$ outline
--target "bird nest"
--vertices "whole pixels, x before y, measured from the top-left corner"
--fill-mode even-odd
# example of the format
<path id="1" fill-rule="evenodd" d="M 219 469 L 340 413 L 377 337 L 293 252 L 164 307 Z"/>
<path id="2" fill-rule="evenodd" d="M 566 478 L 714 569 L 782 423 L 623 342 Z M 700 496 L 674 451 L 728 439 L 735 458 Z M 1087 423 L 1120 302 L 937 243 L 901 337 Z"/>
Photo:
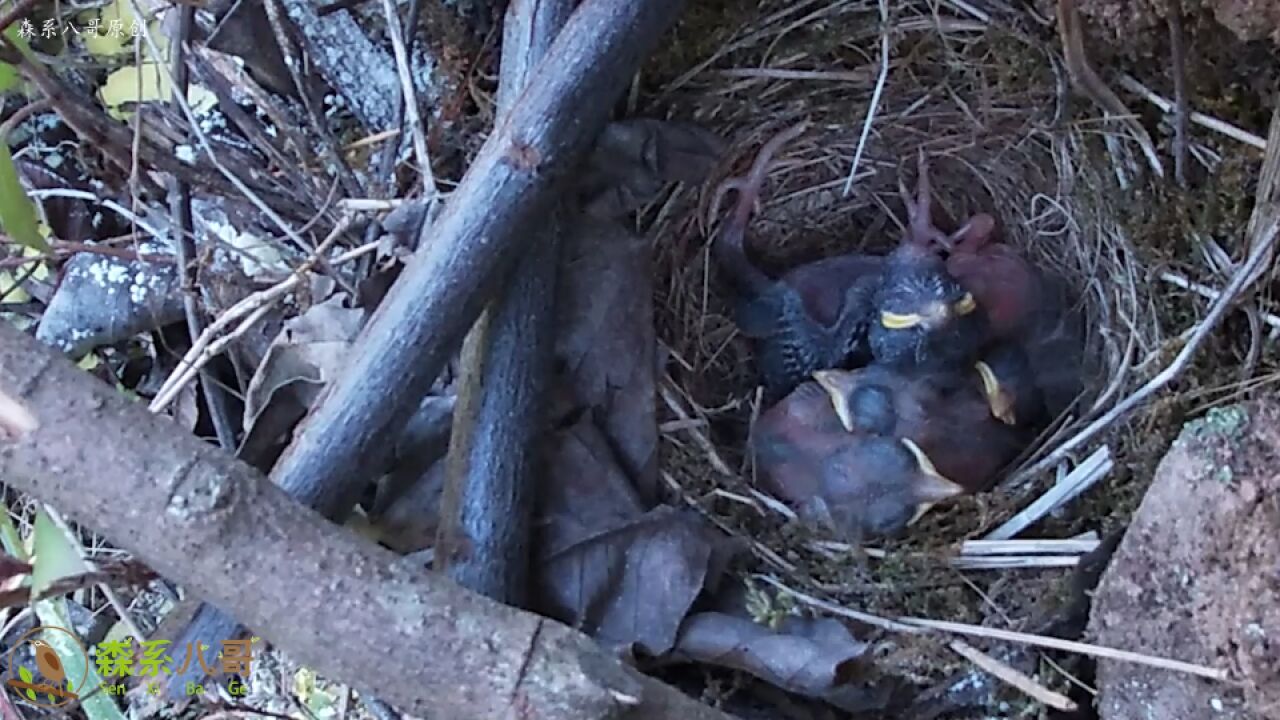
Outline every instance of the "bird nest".
<path id="1" fill-rule="evenodd" d="M 662 57 L 648 78 L 662 78 L 654 104 L 715 129 L 732 143 L 724 162 L 702 188 L 681 188 L 651 216 L 655 230 L 658 334 L 669 354 L 659 405 L 664 414 L 662 460 L 667 486 L 727 530 L 750 541 L 757 559 L 743 573 L 777 603 L 801 605 L 816 598 L 886 615 L 918 615 L 973 623 L 1000 612 L 1004 627 L 1033 618 L 1069 579 L 1063 571 L 958 574 L 948 563 L 949 549 L 998 527 L 1054 482 L 1053 468 L 1072 468 L 1105 442 L 1118 468 L 1150 466 L 1149 449 L 1116 424 L 1080 443 L 1077 432 L 1109 411 L 1151 372 L 1133 360 L 1160 356 L 1162 311 L 1150 273 L 1126 234 L 1124 219 L 1139 214 L 1129 197 L 1120 206 L 1115 158 L 1142 156 L 1119 123 L 1069 119 L 1064 70 L 1052 29 L 989 16 L 962 3 L 891 3 L 887 17 L 878 2 L 771 2 L 744 8 L 714 2 L 695 9 L 677 31 L 677 57 Z M 864 563 L 828 538 L 787 519 L 786 510 L 755 491 L 745 444 L 751 421 L 761 410 L 750 346 L 733 325 L 727 285 L 709 257 L 708 243 L 722 220 L 711 206 L 718 181 L 743 172 L 765 140 L 801 120 L 809 130 L 777 155 L 746 241 L 776 271 L 827 255 L 855 251 L 883 253 L 899 240 L 905 219 L 898 183 L 913 184 L 916 153 L 929 156 L 936 212 L 955 219 L 986 211 L 999 219 L 1005 240 L 1071 282 L 1089 320 L 1089 355 L 1095 364 L 1083 402 L 1044 436 L 994 490 L 933 511 L 902 540 L 880 545 Z M 898 668 L 934 677 L 955 656 L 907 643 L 899 647 Z M 1078 510 L 1039 523 L 1029 535 L 1064 537 L 1100 526 L 1103 518 L 1082 516 Z M 1090 493 L 1119 510 L 1132 508 L 1131 475 L 1115 471 Z"/>

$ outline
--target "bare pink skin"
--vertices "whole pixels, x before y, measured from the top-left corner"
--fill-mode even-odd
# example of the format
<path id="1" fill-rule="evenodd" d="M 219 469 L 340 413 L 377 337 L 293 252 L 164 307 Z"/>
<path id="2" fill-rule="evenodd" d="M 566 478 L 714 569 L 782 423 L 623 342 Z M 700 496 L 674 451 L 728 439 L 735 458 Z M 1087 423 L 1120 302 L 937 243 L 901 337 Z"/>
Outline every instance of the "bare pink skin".
<path id="1" fill-rule="evenodd" d="M 899 183 L 899 192 L 908 213 L 908 227 L 903 243 L 921 247 L 940 246 L 942 250 L 975 252 L 989 241 L 995 230 L 995 219 L 985 212 L 974 215 L 955 232 L 948 234 L 939 229 L 933 224 L 931 214 L 931 183 L 929 177 L 929 163 L 922 150 L 917 156 L 918 175 L 915 197 L 911 196 L 903 185 Z"/>
<path id="2" fill-rule="evenodd" d="M 760 292 L 772 281 L 747 259 L 744 244 L 747 225 L 753 211 L 757 208 L 762 187 L 775 154 L 788 142 L 802 134 L 808 124 L 803 122 L 785 129 L 772 138 L 761 148 L 746 175 L 727 179 L 716 190 L 710 211 L 713 215 L 718 213 L 723 198 L 731 190 L 739 195 L 730 215 L 713 244 L 713 249 L 719 261 L 734 278 L 737 284 L 754 292 Z"/>
<path id="3" fill-rule="evenodd" d="M 947 259 L 947 270 L 970 293 L 987 314 L 991 336 L 998 341 L 1012 339 L 1023 330 L 1040 300 L 1038 274 L 1018 250 L 1007 244 L 993 241 L 996 233 L 995 220 L 990 214 L 978 213 L 951 236 L 956 239 Z"/>
<path id="4" fill-rule="evenodd" d="M 715 193 L 711 207 L 713 214 L 718 211 L 724 196 L 730 191 L 738 192 L 738 198 L 724 232 L 725 237 L 734 237 L 740 243 L 745 231 L 751 212 L 758 206 L 761 190 L 774 156 L 785 144 L 800 136 L 807 127 L 807 123 L 802 122 L 781 131 L 762 146 L 746 175 L 727 179 L 720 184 Z"/>

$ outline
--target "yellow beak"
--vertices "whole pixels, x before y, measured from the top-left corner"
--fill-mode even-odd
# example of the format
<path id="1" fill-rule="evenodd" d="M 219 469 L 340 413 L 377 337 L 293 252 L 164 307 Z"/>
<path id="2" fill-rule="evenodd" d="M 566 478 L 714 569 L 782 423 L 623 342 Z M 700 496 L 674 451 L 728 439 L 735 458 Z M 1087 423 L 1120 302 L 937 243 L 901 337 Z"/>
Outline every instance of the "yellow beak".
<path id="1" fill-rule="evenodd" d="M 921 472 L 921 476 L 913 489 L 919 501 L 913 516 L 907 526 L 913 525 L 940 501 L 965 493 L 963 487 L 940 474 L 930 459 L 916 443 L 906 437 L 899 440 L 913 455 Z"/>
<path id="2" fill-rule="evenodd" d="M 849 432 L 854 432 L 854 425 L 848 401 L 848 395 L 857 385 L 856 379 L 857 371 L 825 370 L 813 372 L 813 378 L 829 395 L 832 406 L 845 430 Z"/>
<path id="3" fill-rule="evenodd" d="M 882 311 L 880 315 L 880 323 L 884 328 L 893 330 L 904 329 L 908 329 L 917 325 L 923 320 L 922 316 L 918 314 L 900 314 L 887 311 Z"/>
<path id="4" fill-rule="evenodd" d="M 984 394 L 991 409 L 992 415 L 1004 423 L 1011 426 L 1016 424 L 1016 416 L 1013 399 L 1000 384 L 994 372 L 986 362 L 978 361 L 975 365 L 983 384 Z"/>

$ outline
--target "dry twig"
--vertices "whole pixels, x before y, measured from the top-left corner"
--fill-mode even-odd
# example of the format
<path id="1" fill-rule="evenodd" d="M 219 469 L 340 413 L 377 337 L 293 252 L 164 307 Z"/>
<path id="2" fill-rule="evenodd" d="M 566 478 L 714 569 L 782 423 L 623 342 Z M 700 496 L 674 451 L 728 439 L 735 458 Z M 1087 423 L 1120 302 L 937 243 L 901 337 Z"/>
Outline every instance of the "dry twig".
<path id="1" fill-rule="evenodd" d="M 1153 141 L 1144 127 L 1134 120 L 1134 116 L 1124 103 L 1097 74 L 1089 63 L 1083 41 L 1083 32 L 1074 0 L 1058 0 L 1057 6 L 1059 31 L 1063 42 L 1063 52 L 1069 75 L 1074 85 L 1081 90 L 1105 112 L 1123 121 L 1141 147 L 1152 169 L 1157 176 L 1164 177 L 1164 171 Z"/>
<path id="2" fill-rule="evenodd" d="M 954 640 L 948 643 L 951 649 L 978 667 L 1030 697 L 1050 707 L 1064 711 L 1074 711 L 1078 709 L 1077 704 L 1064 695 L 1045 688 L 1033 678 L 960 640 Z"/>
<path id="3" fill-rule="evenodd" d="M 409 126 L 419 166 L 419 171 L 423 189 L 423 199 L 432 203 L 439 194 L 433 171 L 422 120 L 418 109 L 417 96 L 413 83 L 408 53 L 404 40 L 396 4 L 391 0 L 383 0 L 382 4 L 387 23 L 394 54 L 402 95 L 402 107 L 405 113 L 404 123 Z"/>
<path id="4" fill-rule="evenodd" d="M 1109 446 L 1104 445 L 1098 449 L 1034 502 L 987 535 L 984 540 L 1008 540 L 1032 525 L 1049 513 L 1064 505 L 1097 483 L 1107 475 L 1113 467 Z M 1032 477 L 1028 472 L 1025 478 Z"/>
<path id="5" fill-rule="evenodd" d="M 1186 161 L 1188 150 L 1187 123 L 1189 110 L 1185 79 L 1185 55 L 1181 0 L 1170 0 L 1167 19 L 1170 41 L 1173 82 L 1175 95 L 1174 130 L 1173 150 L 1175 162 L 1175 177 L 1179 185 L 1185 188 L 1187 186 Z"/>
<path id="6" fill-rule="evenodd" d="M 764 582 L 810 606 L 869 625 L 892 631 L 913 633 L 936 632 L 991 639 L 1127 662 L 1193 675 L 1219 681 L 1226 681 L 1230 677 L 1226 671 L 1206 666 L 1086 643 L 1039 635 L 1003 630 L 976 625 L 912 617 L 887 618 L 847 608 L 837 604 L 825 601 L 793 589 L 770 576 L 757 576 Z"/>
<path id="7" fill-rule="evenodd" d="M 1235 140 L 1258 149 L 1265 150 L 1268 144 L 1266 139 L 1222 120 L 1196 111 L 1190 111 L 1186 118 L 1191 122 Z M 1176 108 L 1176 103 L 1156 93 L 1130 74 L 1120 75 L 1121 86 L 1160 108 L 1164 113 L 1173 113 Z"/>
<path id="8" fill-rule="evenodd" d="M 273 304 L 295 289 L 348 227 L 350 220 L 346 219 L 338 225 L 307 259 L 291 275 L 270 288 L 252 294 L 233 305 L 206 327 L 166 380 L 149 405 L 151 412 L 162 412 L 181 390 L 211 358 L 220 353 L 234 337 L 240 336 L 265 315 Z M 329 263 L 336 268 L 377 250 L 377 243 L 373 242 L 340 254 Z M 220 334 L 227 331 L 236 321 L 242 321 L 227 336 L 217 339 Z"/>
<path id="9" fill-rule="evenodd" d="M 1219 297 L 1212 303 L 1206 316 L 1194 329 L 1173 361 L 1141 387 L 1060 445 L 1020 475 L 1025 478 L 1054 465 L 1120 418 L 1139 407 L 1181 374 L 1242 293 L 1270 268 L 1280 228 L 1280 205 L 1276 202 L 1280 192 L 1280 106 L 1276 107 L 1272 117 L 1268 147 L 1256 195 L 1255 207 L 1246 234 L 1249 251 L 1247 256 Z"/>

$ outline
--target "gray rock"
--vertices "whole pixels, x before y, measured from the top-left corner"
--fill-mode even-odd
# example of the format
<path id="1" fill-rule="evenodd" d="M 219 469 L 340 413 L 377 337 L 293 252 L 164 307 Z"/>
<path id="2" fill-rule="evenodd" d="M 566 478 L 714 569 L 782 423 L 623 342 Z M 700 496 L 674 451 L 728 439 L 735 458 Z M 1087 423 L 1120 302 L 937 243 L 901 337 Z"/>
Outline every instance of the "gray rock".
<path id="1" fill-rule="evenodd" d="M 184 313 L 181 285 L 176 263 L 132 261 L 91 253 L 77 253 L 66 263 L 62 280 L 43 315 L 36 334 L 38 339 L 74 357 L 78 357 L 99 346 L 111 344 L 145 331 L 179 321 Z M 161 254 L 156 248 L 143 251 Z"/>

